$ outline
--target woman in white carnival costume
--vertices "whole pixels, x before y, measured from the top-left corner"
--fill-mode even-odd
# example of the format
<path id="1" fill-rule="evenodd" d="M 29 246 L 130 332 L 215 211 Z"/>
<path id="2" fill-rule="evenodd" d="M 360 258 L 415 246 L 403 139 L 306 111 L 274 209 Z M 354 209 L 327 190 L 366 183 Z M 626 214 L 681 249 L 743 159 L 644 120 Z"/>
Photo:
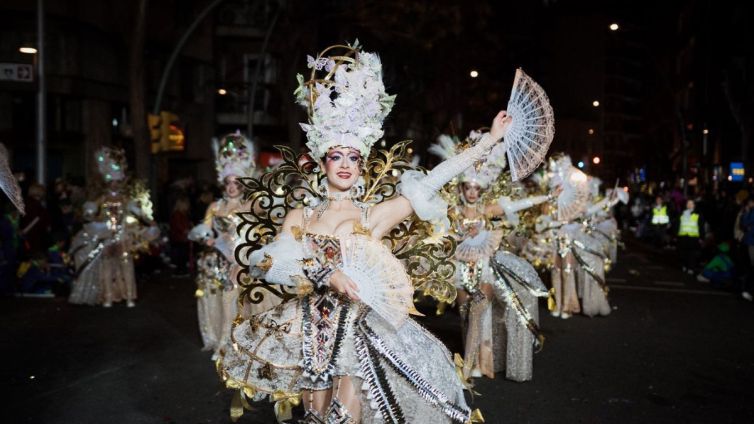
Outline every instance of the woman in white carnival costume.
<path id="1" fill-rule="evenodd" d="M 193 228 L 188 238 L 209 247 L 199 255 L 197 262 L 197 287 L 196 291 L 198 320 L 204 349 L 214 351 L 213 360 L 217 359 L 218 351 L 229 341 L 231 326 L 237 314 L 238 286 L 236 282 L 235 250 L 239 240 L 237 229 L 240 219 L 237 213 L 249 208 L 244 199 L 239 177 L 252 177 L 255 169 L 253 144 L 244 136 L 237 132 L 213 141 L 213 147 L 218 181 L 223 187 L 223 197 L 209 205 L 202 223 Z"/>
<path id="2" fill-rule="evenodd" d="M 607 252 L 610 264 L 615 265 L 617 258 L 617 250 L 619 242 L 620 231 L 617 222 L 612 213 L 614 207 L 619 203 L 628 204 L 629 198 L 629 194 L 625 189 L 618 187 L 606 190 L 604 196 L 600 198 L 599 193 L 599 178 L 592 178 L 592 203 L 586 211 L 586 217 L 591 231 L 597 235 L 603 245 L 603 250 Z"/>
<path id="3" fill-rule="evenodd" d="M 453 233 L 459 242 L 455 254 L 457 298 L 463 320 L 465 348 L 463 378 L 486 376 L 493 379 L 496 372 L 505 371 L 506 378 L 516 381 L 531 381 L 533 370 L 533 347 L 541 343 L 542 338 L 538 331 L 538 297 L 546 297 L 548 292 L 538 275 L 530 264 L 502 245 L 506 228 L 515 228 L 519 223 L 518 212 L 552 199 L 551 196 L 531 196 L 513 201 L 509 195 L 494 194 L 506 191 L 513 184 L 501 175 L 506 165 L 504 144 L 493 148 L 479 168 L 471 167 L 458 177 L 458 196 L 447 196 L 458 201 L 452 204 L 449 212 Z M 430 152 L 448 160 L 460 152 L 459 143 L 451 137 L 444 135 L 438 138 L 438 143 L 430 147 Z M 462 144 L 474 144 L 482 137 L 482 133 L 473 130 Z M 492 219 L 503 217 L 505 222 L 495 224 Z"/>
<path id="4" fill-rule="evenodd" d="M 613 189 L 606 197 L 599 199 L 599 179 L 590 176 L 589 182 L 591 199 L 589 205 L 581 219 L 581 243 L 573 243 L 580 270 L 578 274 L 579 291 L 582 313 L 591 317 L 598 315 L 608 315 L 611 311 L 607 296 L 608 290 L 604 274 L 609 271 L 617 254 L 617 247 L 618 231 L 617 224 L 609 212 L 620 201 L 628 201 L 628 193 L 622 190 Z"/>
<path id="5" fill-rule="evenodd" d="M 277 400 L 276 413 L 283 420 L 290 405 L 302 401 L 306 412 L 303 423 L 467 423 L 480 418 L 465 405 L 462 380 L 458 377 L 452 358 L 442 343 L 407 316 L 412 307 L 413 289 L 402 264 L 379 240 L 414 213 L 421 219 L 447 229 L 447 205 L 437 194 L 442 186 L 477 161 L 504 136 L 510 121 L 502 111 L 494 118 L 491 133 L 463 153 L 439 165 L 427 174 L 410 170 L 403 172 L 397 194 L 387 200 L 377 195 L 375 204 L 360 202 L 372 191 L 361 182 L 372 145 L 383 136 L 382 123 L 392 107 L 395 97 L 385 94 L 380 58 L 355 46 L 332 46 L 308 61 L 313 75 L 309 82 L 299 75 L 298 102 L 309 108 L 309 124 L 301 124 L 307 136 L 307 147 L 325 175 L 318 188 L 321 198 L 307 200 L 307 207 L 287 211 L 279 237 L 250 255 L 251 271 L 271 284 L 296 287 L 301 295 L 266 312 L 235 323 L 231 342 L 217 368 L 229 387 L 238 389 L 242 398 Z M 317 71 L 327 75 L 318 79 Z"/>
<path id="6" fill-rule="evenodd" d="M 97 167 L 105 183 L 104 193 L 94 202 L 86 202 L 84 206 L 84 215 L 89 221 L 73 238 L 70 251 L 76 265 L 76 276 L 68 301 L 75 304 L 101 305 L 109 308 L 113 303 L 125 300 L 128 307 L 134 307 L 137 296 L 133 258 L 138 252 L 147 250 L 149 243 L 159 236 L 159 231 L 152 217 L 152 205 L 148 192 L 139 181 L 126 186 L 126 160 L 123 150 L 104 147 L 98 150 L 95 155 Z"/>
<path id="7" fill-rule="evenodd" d="M 554 293 L 554 305 L 550 305 L 552 315 L 566 319 L 577 313 L 583 313 L 588 316 L 607 315 L 611 310 L 607 298 L 608 289 L 605 280 L 605 254 L 602 250 L 603 244 L 587 231 L 584 219 L 589 205 L 590 192 L 589 177 L 572 165 L 571 158 L 565 154 L 550 160 L 550 187 L 561 191 L 558 197 L 556 214 L 558 218 L 548 222 L 539 228 L 542 233 L 553 232 L 551 281 Z"/>

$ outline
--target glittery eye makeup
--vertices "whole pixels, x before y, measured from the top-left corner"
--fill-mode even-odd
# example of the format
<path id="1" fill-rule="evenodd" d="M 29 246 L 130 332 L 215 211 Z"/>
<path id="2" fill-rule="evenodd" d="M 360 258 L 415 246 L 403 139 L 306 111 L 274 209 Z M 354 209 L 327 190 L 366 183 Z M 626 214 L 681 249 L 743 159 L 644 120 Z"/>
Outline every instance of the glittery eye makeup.
<path id="1" fill-rule="evenodd" d="M 336 161 L 340 159 L 341 157 L 339 153 L 330 153 L 332 154 L 328 154 L 326 158 L 327 161 Z"/>
<path id="2" fill-rule="evenodd" d="M 327 154 L 325 158 L 325 162 L 331 162 L 338 161 L 346 157 L 350 163 L 361 163 L 361 157 L 359 154 L 352 151 L 345 154 L 340 151 L 334 151 L 328 154 Z"/>

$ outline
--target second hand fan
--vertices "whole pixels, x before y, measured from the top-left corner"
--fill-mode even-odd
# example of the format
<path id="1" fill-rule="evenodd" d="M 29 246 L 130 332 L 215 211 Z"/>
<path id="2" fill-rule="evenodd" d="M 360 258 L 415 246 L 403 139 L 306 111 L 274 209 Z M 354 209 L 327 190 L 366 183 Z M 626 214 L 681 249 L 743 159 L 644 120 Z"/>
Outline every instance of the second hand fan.
<path id="1" fill-rule="evenodd" d="M 512 180 L 518 181 L 532 173 L 544 160 L 545 156 L 554 137 L 554 113 L 547 96 L 542 87 L 521 70 L 517 68 L 506 112 L 512 117 L 512 122 L 505 136 L 505 142 Z"/>
<path id="2" fill-rule="evenodd" d="M 586 209 L 590 195 L 587 175 L 572 166 L 565 172 L 562 185 L 562 190 L 557 199 L 558 209 L 558 219 L 562 221 L 569 221 L 574 219 L 581 215 Z"/>
<path id="3" fill-rule="evenodd" d="M 399 328 L 408 316 L 413 307 L 413 287 L 402 263 L 382 244 L 367 237 L 358 235 L 352 235 L 341 239 L 342 266 L 340 270 L 345 274 L 357 285 L 359 290 L 358 295 L 361 300 L 395 328 Z"/>

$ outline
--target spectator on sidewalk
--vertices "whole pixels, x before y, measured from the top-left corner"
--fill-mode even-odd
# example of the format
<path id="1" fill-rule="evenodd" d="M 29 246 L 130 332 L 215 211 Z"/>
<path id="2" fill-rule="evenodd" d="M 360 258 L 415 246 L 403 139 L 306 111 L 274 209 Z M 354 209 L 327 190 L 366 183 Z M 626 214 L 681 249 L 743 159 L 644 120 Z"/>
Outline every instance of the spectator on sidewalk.
<path id="1" fill-rule="evenodd" d="M 188 198 L 181 196 L 176 202 L 170 217 L 170 239 L 172 256 L 171 259 L 176 268 L 176 274 L 181 275 L 188 274 L 189 244 L 188 234 L 193 226 L 190 215 L 190 204 Z"/>
<path id="2" fill-rule="evenodd" d="M 718 244 L 718 252 L 705 266 L 701 274 L 696 277 L 699 282 L 711 283 L 713 287 L 720 288 L 730 285 L 734 278 L 734 273 L 735 269 L 733 259 L 729 256 L 730 246 L 725 242 Z"/>
<path id="3" fill-rule="evenodd" d="M 657 247 L 664 248 L 668 246 L 667 237 L 667 232 L 669 227 L 670 221 L 667 204 L 664 201 L 663 197 L 658 195 L 655 199 L 655 205 L 652 210 L 650 225 L 650 238 Z"/>
<path id="4" fill-rule="evenodd" d="M 694 275 L 702 245 L 704 238 L 703 230 L 704 226 L 700 215 L 696 210 L 696 206 L 694 200 L 687 200 L 686 204 L 686 208 L 680 216 L 677 243 L 677 251 L 682 263 L 682 270 L 690 275 Z"/>
<path id="5" fill-rule="evenodd" d="M 0 217 L 0 295 L 11 295 L 15 290 L 16 274 L 21 246 L 21 240 L 19 230 L 20 213 L 11 203 L 0 203 L 5 211 Z"/>
<path id="6" fill-rule="evenodd" d="M 25 200 L 25 215 L 21 218 L 20 227 L 21 234 L 25 240 L 28 254 L 39 253 L 44 254 L 49 243 L 49 234 L 51 229 L 51 225 L 48 211 L 45 204 L 46 190 L 44 186 L 35 182 L 29 188 L 27 197 Z"/>
<path id="7" fill-rule="evenodd" d="M 752 288 L 754 288 L 754 198 L 749 198 L 742 212 L 740 220 L 740 227 L 743 232 L 743 242 L 747 249 L 748 253 L 748 272 L 745 279 L 741 296 L 748 301 L 752 301 Z"/>

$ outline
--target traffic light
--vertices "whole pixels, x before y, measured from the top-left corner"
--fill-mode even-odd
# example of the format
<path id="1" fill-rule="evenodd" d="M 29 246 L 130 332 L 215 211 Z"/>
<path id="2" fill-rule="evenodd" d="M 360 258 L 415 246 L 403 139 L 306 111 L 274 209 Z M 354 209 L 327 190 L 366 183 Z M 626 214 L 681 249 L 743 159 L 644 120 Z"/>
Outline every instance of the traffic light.
<path id="1" fill-rule="evenodd" d="M 160 115 L 148 114 L 148 124 L 150 136 L 151 146 L 151 150 L 152 154 L 157 154 L 160 150 L 160 141 L 162 137 L 162 129 L 161 127 L 162 123 Z"/>
<path id="2" fill-rule="evenodd" d="M 185 137 L 179 123 L 179 116 L 169 111 L 161 111 L 159 115 L 148 114 L 148 123 L 149 127 L 152 153 L 184 151 L 185 147 Z"/>

